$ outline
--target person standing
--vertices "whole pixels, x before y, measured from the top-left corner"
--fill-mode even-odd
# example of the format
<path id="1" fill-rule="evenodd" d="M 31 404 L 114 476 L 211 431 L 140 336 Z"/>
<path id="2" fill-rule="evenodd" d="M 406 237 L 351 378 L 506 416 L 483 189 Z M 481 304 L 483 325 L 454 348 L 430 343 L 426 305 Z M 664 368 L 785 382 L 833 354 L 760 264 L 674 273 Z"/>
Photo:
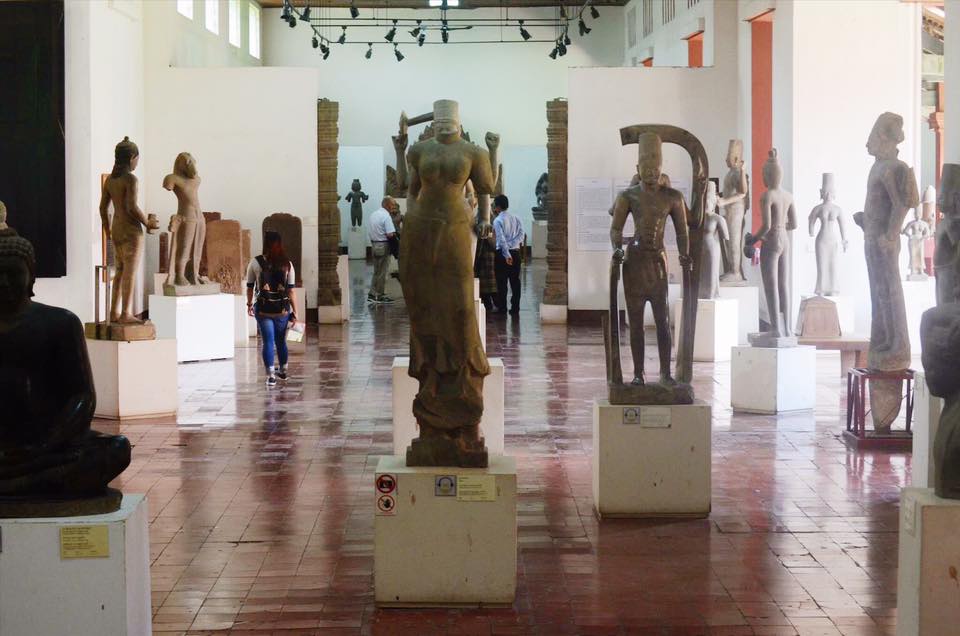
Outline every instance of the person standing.
<path id="1" fill-rule="evenodd" d="M 368 223 L 368 236 L 371 243 L 374 262 L 374 270 L 370 289 L 366 300 L 371 303 L 393 303 L 393 299 L 385 295 L 384 290 L 390 255 L 390 240 L 396 237 L 396 229 L 393 222 L 390 211 L 394 209 L 395 203 L 391 197 L 385 197 L 381 203 L 381 207 L 371 214 Z"/>
<path id="2" fill-rule="evenodd" d="M 478 222 L 477 233 L 486 231 L 485 235 L 478 235 L 475 262 L 475 271 L 474 275 L 479 281 L 479 290 L 480 298 L 487 312 L 492 312 L 499 299 L 496 274 L 496 238 L 492 227 L 481 228 Z"/>
<path id="3" fill-rule="evenodd" d="M 497 250 L 495 266 L 498 296 L 497 308 L 492 313 L 503 313 L 507 311 L 507 288 L 508 280 L 511 291 L 510 315 L 518 315 L 521 292 L 520 270 L 521 256 L 521 248 L 524 238 L 523 226 L 518 218 L 508 212 L 509 204 L 508 198 L 501 194 L 494 198 L 494 211 L 497 215 L 493 223 Z"/>
<path id="4" fill-rule="evenodd" d="M 248 314 L 256 318 L 262 341 L 262 357 L 267 375 L 267 386 L 275 386 L 278 379 L 287 380 L 288 351 L 286 341 L 287 328 L 296 324 L 295 303 L 296 278 L 293 265 L 284 251 L 281 235 L 277 232 L 267 231 L 264 236 L 263 254 L 251 260 L 247 269 L 247 300 Z M 279 369 L 274 369 L 274 347 L 279 361 Z"/>

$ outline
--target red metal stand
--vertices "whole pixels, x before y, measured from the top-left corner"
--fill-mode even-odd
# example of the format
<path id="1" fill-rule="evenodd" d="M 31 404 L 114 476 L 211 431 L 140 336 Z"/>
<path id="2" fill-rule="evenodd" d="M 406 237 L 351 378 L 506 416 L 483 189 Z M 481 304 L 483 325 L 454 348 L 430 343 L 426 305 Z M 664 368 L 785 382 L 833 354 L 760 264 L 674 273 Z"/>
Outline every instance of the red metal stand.
<path id="1" fill-rule="evenodd" d="M 899 451 L 910 451 L 912 447 L 912 433 L 911 429 L 914 401 L 912 387 L 915 372 L 911 369 L 899 371 L 879 371 L 862 368 L 851 368 L 847 375 L 847 414 L 846 429 L 843 434 L 845 443 L 857 449 L 869 449 Z M 868 384 L 869 380 L 899 380 L 905 382 L 906 392 L 904 399 L 906 403 L 905 428 L 901 430 L 892 430 L 882 434 L 875 431 L 868 431 L 866 427 Z"/>

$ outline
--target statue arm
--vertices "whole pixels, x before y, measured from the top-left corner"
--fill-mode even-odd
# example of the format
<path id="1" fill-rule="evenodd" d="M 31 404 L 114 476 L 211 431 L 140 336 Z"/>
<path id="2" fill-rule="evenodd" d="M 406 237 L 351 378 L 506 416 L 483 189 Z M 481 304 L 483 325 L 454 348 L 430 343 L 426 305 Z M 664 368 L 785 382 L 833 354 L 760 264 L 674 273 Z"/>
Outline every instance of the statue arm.
<path id="1" fill-rule="evenodd" d="M 396 155 L 396 169 L 398 186 L 402 189 L 408 186 L 409 180 L 413 176 L 408 174 L 408 166 L 412 171 L 412 166 L 409 165 L 409 156 L 404 156 L 407 155 L 408 136 L 404 127 L 400 135 L 392 137 Z"/>
<path id="2" fill-rule="evenodd" d="M 914 174 L 912 168 L 902 164 L 896 169 L 892 169 L 883 175 L 882 182 L 890 199 L 892 206 L 887 233 L 889 239 L 894 241 L 898 238 L 905 219 L 909 211 L 919 205 L 919 195 Z"/>
<path id="3" fill-rule="evenodd" d="M 361 191 L 360 193 L 361 201 L 362 202 L 366 202 L 369 198 L 369 196 L 365 193 Z"/>
<path id="4" fill-rule="evenodd" d="M 847 228 L 847 219 L 842 209 L 839 209 L 837 215 L 837 221 L 841 238 L 841 242 L 843 250 L 846 251 L 848 245 Z"/>
<path id="5" fill-rule="evenodd" d="M 673 203 L 671 208 L 670 215 L 674 225 L 681 264 L 685 264 L 690 262 L 689 236 L 689 230 L 687 222 L 686 205 L 681 194 L 679 195 Z"/>
<path id="6" fill-rule="evenodd" d="M 66 337 L 59 340 L 58 366 L 62 369 L 67 369 L 71 372 L 58 374 L 59 381 L 64 383 L 64 399 L 48 429 L 50 434 L 44 445 L 49 448 L 57 448 L 68 443 L 88 430 L 95 411 L 96 401 L 93 379 L 85 342 L 82 323 L 76 317 L 70 315 Z"/>
<path id="7" fill-rule="evenodd" d="M 162 184 L 162 187 L 168 191 L 172 191 L 176 185 L 179 185 L 179 178 L 174 174 L 169 174 L 164 177 Z"/>
<path id="8" fill-rule="evenodd" d="M 102 189 L 101 200 L 99 206 L 99 211 L 102 227 L 109 241 L 111 234 L 108 210 L 109 211 L 110 198 L 105 183 Z"/>
<path id="9" fill-rule="evenodd" d="M 722 241 L 730 241 L 729 232 L 729 228 L 726 219 L 721 215 L 717 215 L 717 220 L 718 226 L 717 230 L 719 237 Z"/>
<path id="10" fill-rule="evenodd" d="M 794 202 L 791 200 L 787 210 L 786 229 L 790 231 L 797 229 L 798 226 L 796 210 Z"/>
<path id="11" fill-rule="evenodd" d="M 130 216 L 141 224 L 145 226 L 149 227 L 149 222 L 147 216 L 139 207 L 137 202 L 138 182 L 137 178 L 132 175 L 128 175 L 128 180 L 125 199 L 126 208 Z"/>
<path id="12" fill-rule="evenodd" d="M 813 208 L 809 216 L 808 221 L 808 232 L 810 237 L 813 237 L 815 235 L 816 223 L 819 217 L 822 206 L 818 205 Z"/>
<path id="13" fill-rule="evenodd" d="M 621 192 L 616 199 L 613 208 L 613 217 L 611 222 L 610 235 L 611 244 L 614 250 L 618 250 L 622 249 L 623 241 L 623 228 L 630 210 L 629 203 L 626 197 Z"/>
<path id="14" fill-rule="evenodd" d="M 411 149 L 408 154 L 406 161 L 397 162 L 409 167 L 409 184 L 408 195 L 415 200 L 418 196 L 421 188 L 421 183 L 417 169 L 417 157 L 415 149 Z M 406 168 L 405 166 L 402 184 L 407 184 Z M 399 179 L 399 170 L 398 172 L 398 181 Z"/>
<path id="15" fill-rule="evenodd" d="M 490 196 L 496 187 L 490 157 L 487 151 L 477 147 L 471 171 L 470 178 L 479 197 L 478 221 L 482 225 L 490 225 Z"/>
<path id="16" fill-rule="evenodd" d="M 754 233 L 750 235 L 746 242 L 748 245 L 752 245 L 762 240 L 769 229 L 771 222 L 771 208 L 769 200 L 766 193 L 761 198 L 761 227 Z"/>

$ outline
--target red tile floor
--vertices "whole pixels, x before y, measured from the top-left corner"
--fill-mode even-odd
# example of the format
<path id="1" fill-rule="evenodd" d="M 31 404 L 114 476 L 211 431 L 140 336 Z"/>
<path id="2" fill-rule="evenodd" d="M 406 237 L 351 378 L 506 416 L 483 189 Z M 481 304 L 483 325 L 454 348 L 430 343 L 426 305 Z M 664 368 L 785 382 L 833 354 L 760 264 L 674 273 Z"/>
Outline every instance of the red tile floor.
<path id="1" fill-rule="evenodd" d="M 292 358 L 290 379 L 283 388 L 266 389 L 255 348 L 238 349 L 236 360 L 180 365 L 178 417 L 119 425 L 135 446 L 132 465 L 117 482 L 126 492 L 148 493 L 155 634 L 683 634 L 856 635 L 894 633 L 899 489 L 910 480 L 908 455 L 849 451 L 840 440 L 842 399 L 837 357 L 822 353 L 818 361 L 818 400 L 815 412 L 774 417 L 731 414 L 729 363 L 695 365 L 697 396 L 713 405 L 713 511 L 708 520 L 680 521 L 596 520 L 591 508 L 591 401 L 604 393 L 603 354 L 598 326 L 541 326 L 536 314 L 544 277 L 543 263 L 525 268 L 523 309 L 520 317 L 487 321 L 488 352 L 504 359 L 506 370 L 506 449 L 519 459 L 519 540 L 518 591 L 513 609 L 376 610 L 373 603 L 372 480 L 377 457 L 391 450 L 391 362 L 406 352 L 408 327 L 403 305 L 368 307 L 363 303 L 369 268 L 354 262 L 352 319 L 347 325 L 313 328 L 307 353 Z"/>

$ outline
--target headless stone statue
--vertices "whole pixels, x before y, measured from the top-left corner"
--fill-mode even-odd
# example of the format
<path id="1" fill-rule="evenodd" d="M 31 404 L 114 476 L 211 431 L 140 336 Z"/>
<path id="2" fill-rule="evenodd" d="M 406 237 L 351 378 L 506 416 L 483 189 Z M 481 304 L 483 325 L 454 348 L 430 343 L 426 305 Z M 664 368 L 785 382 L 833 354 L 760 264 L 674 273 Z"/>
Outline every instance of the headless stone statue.
<path id="1" fill-rule="evenodd" d="M 359 227 L 362 225 L 363 213 L 363 205 L 370 197 L 362 191 L 362 186 L 359 179 L 353 179 L 351 186 L 351 192 L 345 196 L 345 200 L 351 204 L 350 214 L 352 227 Z"/>
<path id="2" fill-rule="evenodd" d="M 924 281 L 928 279 L 924 266 L 924 244 L 933 234 L 931 227 L 921 216 L 922 211 L 919 207 L 914 210 L 914 220 L 906 224 L 901 233 L 907 237 L 909 256 L 909 272 L 907 276 L 907 281 Z"/>
<path id="3" fill-rule="evenodd" d="M 840 247 L 845 252 L 848 246 L 846 220 L 846 216 L 843 211 L 835 202 L 835 181 L 833 173 L 824 173 L 820 193 L 822 203 L 814 207 L 809 216 L 809 235 L 813 238 L 818 220 L 820 224 L 815 241 L 815 250 L 817 270 L 815 293 L 822 296 L 833 296 L 839 293 L 838 275 Z"/>
<path id="4" fill-rule="evenodd" d="M 763 241 L 760 259 L 762 281 L 769 315 L 770 331 L 748 336 L 752 346 L 765 347 L 796 346 L 796 340 L 793 336 L 791 321 L 792 315 L 789 290 L 791 266 L 791 231 L 797 228 L 796 214 L 792 195 L 781 188 L 782 172 L 776 149 L 771 149 L 763 168 L 763 181 L 766 189 L 761 198 L 761 226 L 755 234 L 746 233 L 745 244 L 748 254 L 757 242 Z"/>
<path id="5" fill-rule="evenodd" d="M 122 495 L 106 486 L 127 467 L 130 461 L 130 444 L 124 437 L 102 435 L 90 429 L 96 402 L 92 375 L 82 326 L 78 318 L 67 310 L 31 301 L 35 272 L 33 246 L 10 229 L 0 230 L 0 393 L 5 401 L 0 422 L 0 517 L 37 517 L 100 514 L 118 510 Z"/>
<path id="6" fill-rule="evenodd" d="M 936 279 L 937 304 L 960 302 L 960 164 L 943 164 L 939 202 L 943 217 L 937 225 L 936 234 L 936 247 L 934 253 L 934 271 Z"/>
<path id="7" fill-rule="evenodd" d="M 719 283 L 722 267 L 722 243 L 729 240 L 729 232 L 725 218 L 716 212 L 719 199 L 714 181 L 708 181 L 707 188 L 704 220 L 703 225 L 703 236 L 699 290 L 699 299 L 714 299 L 719 297 Z"/>
<path id="8" fill-rule="evenodd" d="M 742 266 L 746 213 L 749 209 L 749 178 L 744 168 L 743 153 L 743 145 L 741 140 L 730 140 L 726 160 L 729 170 L 722 181 L 722 199 L 720 203 L 722 214 L 728 226 L 729 238 L 723 245 L 724 274 L 720 277 L 723 282 L 740 283 L 745 281 Z"/>
<path id="9" fill-rule="evenodd" d="M 170 296 L 213 294 L 221 292 L 219 284 L 210 282 L 199 275 L 200 262 L 206 237 L 206 222 L 200 207 L 198 192 L 201 181 L 197 172 L 195 159 L 189 153 L 183 152 L 178 155 L 175 161 L 173 173 L 166 176 L 163 181 L 163 188 L 175 193 L 178 203 L 177 213 L 170 218 L 169 229 L 171 236 L 169 242 L 169 272 L 164 288 L 164 294 Z"/>

